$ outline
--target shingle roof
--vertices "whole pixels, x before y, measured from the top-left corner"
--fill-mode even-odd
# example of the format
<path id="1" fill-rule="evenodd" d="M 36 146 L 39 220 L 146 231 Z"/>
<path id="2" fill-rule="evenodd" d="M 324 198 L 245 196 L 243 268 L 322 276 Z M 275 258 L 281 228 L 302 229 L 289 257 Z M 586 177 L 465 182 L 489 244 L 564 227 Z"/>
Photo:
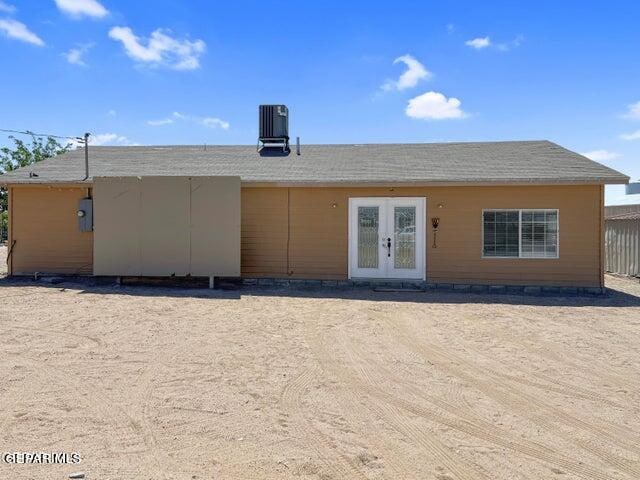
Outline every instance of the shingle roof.
<path id="1" fill-rule="evenodd" d="M 619 205 L 611 205 L 605 206 L 605 219 L 618 220 L 627 220 L 640 219 L 640 204 L 623 204 Z"/>
<path id="2" fill-rule="evenodd" d="M 606 220 L 640 220 L 640 213 L 623 213 L 625 214 L 620 214 L 612 216 L 606 217 Z"/>
<path id="3" fill-rule="evenodd" d="M 301 145 L 301 156 L 295 155 L 295 147 L 289 156 L 261 156 L 253 146 L 181 146 L 90 147 L 90 182 L 93 176 L 159 176 L 238 175 L 243 182 L 260 183 L 304 184 L 361 183 L 370 184 L 499 183 L 628 183 L 629 177 L 548 141 L 511 141 L 501 142 L 407 144 L 319 145 Z M 84 149 L 79 149 L 0 176 L 0 183 L 75 183 L 84 179 Z M 30 171 L 37 176 L 30 177 Z"/>

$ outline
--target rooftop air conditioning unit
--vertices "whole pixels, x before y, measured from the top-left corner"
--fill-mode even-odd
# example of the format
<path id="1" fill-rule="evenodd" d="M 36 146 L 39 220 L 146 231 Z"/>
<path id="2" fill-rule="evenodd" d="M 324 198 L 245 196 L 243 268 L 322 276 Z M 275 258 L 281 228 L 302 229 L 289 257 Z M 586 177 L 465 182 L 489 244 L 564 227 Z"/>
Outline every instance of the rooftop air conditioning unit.
<path id="1" fill-rule="evenodd" d="M 288 109 L 285 105 L 259 105 L 259 128 L 258 151 L 264 148 L 282 148 L 284 152 L 289 152 Z"/>

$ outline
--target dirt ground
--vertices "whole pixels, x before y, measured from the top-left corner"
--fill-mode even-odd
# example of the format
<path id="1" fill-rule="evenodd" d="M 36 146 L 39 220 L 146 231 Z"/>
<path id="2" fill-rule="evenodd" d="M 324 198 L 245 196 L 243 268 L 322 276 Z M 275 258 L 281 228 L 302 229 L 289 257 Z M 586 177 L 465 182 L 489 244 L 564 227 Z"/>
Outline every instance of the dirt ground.
<path id="1" fill-rule="evenodd" d="M 0 440 L 2 451 L 80 452 L 83 461 L 77 465 L 10 465 L 0 460 L 0 479 L 65 479 L 71 472 L 84 471 L 89 479 L 484 479 L 640 479 L 640 286 L 637 281 L 608 277 L 608 286 L 616 291 L 607 298 L 543 298 L 446 293 L 398 293 L 254 290 L 231 292 L 125 286 L 49 285 L 0 280 Z"/>

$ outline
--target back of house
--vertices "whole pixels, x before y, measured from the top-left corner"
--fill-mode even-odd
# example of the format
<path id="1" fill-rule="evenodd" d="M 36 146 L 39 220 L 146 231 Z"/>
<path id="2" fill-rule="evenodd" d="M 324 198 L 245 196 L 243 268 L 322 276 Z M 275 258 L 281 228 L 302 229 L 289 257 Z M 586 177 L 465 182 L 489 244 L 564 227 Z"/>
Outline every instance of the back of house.
<path id="1" fill-rule="evenodd" d="M 83 147 L 1 176 L 0 181 L 8 187 L 10 203 L 9 268 L 10 275 L 54 274 L 95 275 L 244 277 L 249 279 L 388 280 L 460 284 L 557 286 L 595 288 L 604 287 L 604 184 L 628 183 L 629 177 L 548 141 L 532 141 L 414 144 L 311 145 L 289 148 L 288 137 L 281 143 L 256 146 L 167 146 L 89 147 L 88 171 Z"/>

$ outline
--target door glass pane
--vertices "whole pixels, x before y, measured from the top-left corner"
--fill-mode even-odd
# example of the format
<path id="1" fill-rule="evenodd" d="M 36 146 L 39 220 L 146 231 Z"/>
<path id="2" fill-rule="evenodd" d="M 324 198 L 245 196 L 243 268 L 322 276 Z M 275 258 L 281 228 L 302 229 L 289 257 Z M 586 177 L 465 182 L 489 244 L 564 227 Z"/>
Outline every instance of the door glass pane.
<path id="1" fill-rule="evenodd" d="M 397 269 L 415 269 L 415 264 L 416 223 L 416 207 L 395 207 L 394 212 L 394 267 Z"/>
<path id="2" fill-rule="evenodd" d="M 378 252 L 379 244 L 378 237 L 379 211 L 378 207 L 366 207 L 360 206 L 358 209 L 358 268 L 378 268 L 378 261 L 379 257 Z"/>

